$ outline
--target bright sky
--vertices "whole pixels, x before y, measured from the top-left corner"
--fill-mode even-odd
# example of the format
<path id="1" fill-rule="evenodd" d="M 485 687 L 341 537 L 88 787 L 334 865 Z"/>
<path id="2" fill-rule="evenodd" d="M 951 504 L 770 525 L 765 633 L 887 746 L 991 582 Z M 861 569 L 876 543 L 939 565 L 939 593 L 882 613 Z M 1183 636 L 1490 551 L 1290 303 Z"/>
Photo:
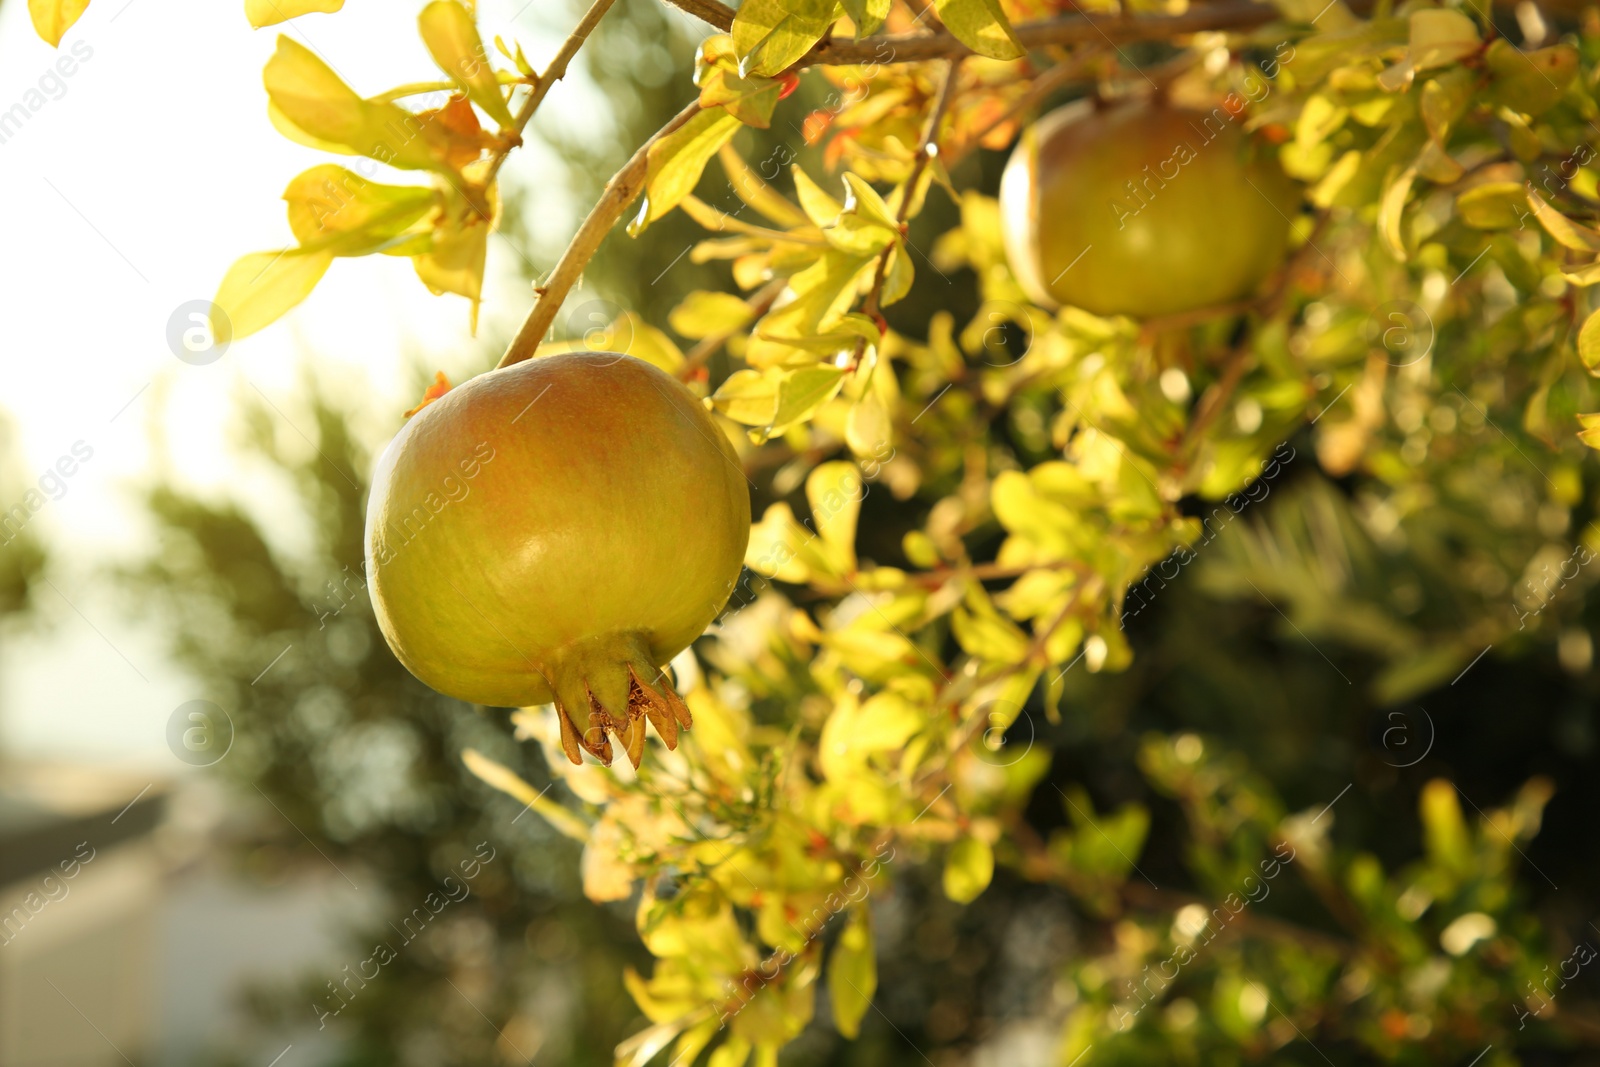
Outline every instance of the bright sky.
<path id="1" fill-rule="evenodd" d="M 209 298 L 234 257 L 290 243 L 281 192 L 295 174 L 328 158 L 282 139 L 268 124 L 260 72 L 282 30 L 315 50 L 366 96 L 402 83 L 439 77 L 415 33 L 414 4 L 352 0 L 341 14 L 304 16 L 290 26 L 251 31 L 240 0 L 95 0 L 56 52 L 33 34 L 24 0 L 0 3 L 0 114 L 45 82 L 45 104 L 0 147 L 0 201 L 9 205 L 0 260 L 0 404 L 18 426 L 26 470 L 34 480 L 80 442 L 94 453 L 30 523 L 54 556 L 53 588 L 42 587 L 40 632 L 5 642 L 0 663 L 0 745 L 15 753 L 125 760 L 180 770 L 165 749 L 165 723 L 178 704 L 205 697 L 164 661 L 160 632 L 127 619 L 100 572 L 146 544 L 132 488 L 163 459 L 150 443 L 154 428 L 165 434 L 167 462 L 189 483 L 261 497 L 232 461 L 229 423 L 238 393 L 261 390 L 292 424 L 301 419 L 296 389 L 306 358 L 346 380 L 380 429 L 413 402 L 407 366 L 415 358 L 459 378 L 493 365 L 492 338 L 508 336 L 532 299 L 513 275 L 520 254 L 547 271 L 581 207 L 551 178 L 549 151 L 530 143 L 503 170 L 506 184 L 535 189 L 534 246 L 518 252 L 503 238 L 492 239 L 480 339 L 469 338 L 466 302 L 427 294 L 405 259 L 338 260 L 312 297 L 278 325 L 234 344 L 219 362 L 196 367 L 177 360 L 166 342 L 168 322 L 180 304 Z M 547 62 L 579 7 L 551 0 L 479 0 L 485 34 L 519 38 L 536 68 Z M 604 136 L 607 107 L 593 87 L 577 74 L 553 91 L 537 123 Z M 54 64 L 76 46 L 82 59 L 72 76 L 53 81 Z M 418 181 L 396 172 L 378 180 Z"/>

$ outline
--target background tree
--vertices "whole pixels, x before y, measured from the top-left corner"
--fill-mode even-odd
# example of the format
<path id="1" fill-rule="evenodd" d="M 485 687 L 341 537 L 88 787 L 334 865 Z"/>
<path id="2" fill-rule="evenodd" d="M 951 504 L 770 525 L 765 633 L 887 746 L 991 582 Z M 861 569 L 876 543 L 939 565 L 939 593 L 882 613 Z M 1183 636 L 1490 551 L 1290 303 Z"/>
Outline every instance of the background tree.
<path id="1" fill-rule="evenodd" d="M 0 498 L 6 510 L 0 514 L 0 619 L 25 613 L 32 607 L 32 590 L 43 570 L 45 555 L 31 523 L 34 508 L 29 493 L 39 494 L 38 488 L 28 477 L 9 422 L 0 415 Z"/>

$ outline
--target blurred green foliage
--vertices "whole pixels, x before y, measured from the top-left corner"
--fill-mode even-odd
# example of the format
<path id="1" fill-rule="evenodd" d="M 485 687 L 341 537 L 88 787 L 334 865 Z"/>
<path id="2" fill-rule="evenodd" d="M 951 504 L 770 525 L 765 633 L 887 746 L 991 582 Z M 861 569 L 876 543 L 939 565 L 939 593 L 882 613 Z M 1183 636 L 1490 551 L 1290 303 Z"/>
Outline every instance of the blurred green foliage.
<path id="1" fill-rule="evenodd" d="M 0 416 L 0 619 L 26 612 L 32 605 L 32 589 L 42 573 L 46 559 L 44 549 L 31 525 L 32 508 L 27 498 L 29 491 L 38 492 L 24 467 L 10 423 Z"/>

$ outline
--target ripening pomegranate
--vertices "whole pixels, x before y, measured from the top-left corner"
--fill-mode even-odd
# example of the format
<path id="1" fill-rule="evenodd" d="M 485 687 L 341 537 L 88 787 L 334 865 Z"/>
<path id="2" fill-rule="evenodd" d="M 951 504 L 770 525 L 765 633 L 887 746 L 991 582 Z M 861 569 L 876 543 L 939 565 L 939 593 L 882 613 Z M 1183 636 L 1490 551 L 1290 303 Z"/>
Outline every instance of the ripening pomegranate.
<path id="1" fill-rule="evenodd" d="M 530 360 L 470 380 L 421 408 L 381 455 L 374 476 L 366 526 L 367 567 L 377 620 L 396 656 L 416 676 L 442 693 L 486 705 L 522 707 L 555 701 L 564 751 L 577 764 L 582 748 L 609 765 L 612 733 L 636 767 L 640 762 L 647 718 L 670 749 L 692 719 L 660 667 L 700 635 L 725 603 L 738 577 L 749 533 L 749 496 L 736 453 L 699 401 L 672 378 L 641 360 L 609 353 L 580 352 Z"/>
<path id="2" fill-rule="evenodd" d="M 1152 318 L 1247 298 L 1282 261 L 1299 194 L 1264 144 L 1242 132 L 1239 120 L 1220 107 L 1208 113 L 1147 101 L 1098 106 L 1084 100 L 1048 114 L 1024 134 L 1006 167 L 1001 184 L 1002 235 L 1013 272 L 1030 299 L 1046 307 L 1068 304 L 1096 314 Z"/>

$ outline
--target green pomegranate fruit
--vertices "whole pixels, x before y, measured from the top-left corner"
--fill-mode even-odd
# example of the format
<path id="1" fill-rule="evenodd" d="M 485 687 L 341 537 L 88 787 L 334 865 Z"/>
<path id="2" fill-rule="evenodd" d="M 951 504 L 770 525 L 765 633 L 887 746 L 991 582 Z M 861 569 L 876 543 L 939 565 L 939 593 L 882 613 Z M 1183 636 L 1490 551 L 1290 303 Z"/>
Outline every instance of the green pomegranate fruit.
<path id="1" fill-rule="evenodd" d="M 612 733 L 636 767 L 641 759 L 647 719 L 670 749 L 691 722 L 689 711 L 660 668 L 701 634 L 728 599 L 740 571 L 749 533 L 749 498 L 738 456 L 700 402 L 678 382 L 648 363 L 618 354 L 581 352 L 534 359 L 477 377 L 425 405 L 391 442 L 376 466 L 367 518 L 366 551 L 371 594 L 380 628 L 400 661 L 417 677 L 442 693 L 481 704 L 511 707 L 556 703 L 565 753 L 576 764 L 582 748 L 609 765 Z"/>
<path id="2" fill-rule="evenodd" d="M 1098 106 L 1085 100 L 1048 114 L 1024 134 L 1006 167 L 1001 186 L 1002 235 L 1013 272 L 1030 299 L 1044 306 L 1072 305 L 1096 314 L 1152 318 L 1235 301 L 1249 296 L 1285 257 L 1290 220 L 1297 208 L 1298 192 L 1264 144 L 1242 132 L 1238 121 L 1220 107 L 1208 113 L 1148 101 Z"/>

